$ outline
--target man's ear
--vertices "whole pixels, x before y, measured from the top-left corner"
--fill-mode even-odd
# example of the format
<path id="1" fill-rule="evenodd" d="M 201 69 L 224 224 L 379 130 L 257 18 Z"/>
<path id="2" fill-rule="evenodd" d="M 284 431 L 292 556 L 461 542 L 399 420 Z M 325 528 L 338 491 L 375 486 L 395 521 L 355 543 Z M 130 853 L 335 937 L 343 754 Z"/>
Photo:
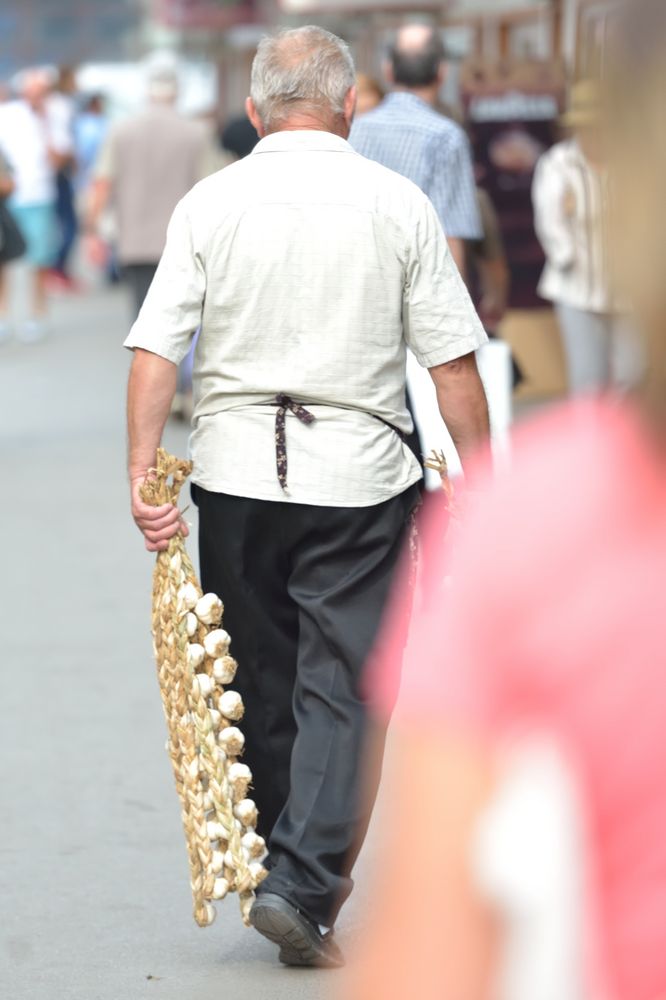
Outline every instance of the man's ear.
<path id="1" fill-rule="evenodd" d="M 344 102 L 344 118 L 347 126 L 351 129 L 351 124 L 354 116 L 357 100 L 357 90 L 356 86 L 352 86 L 346 94 Z"/>
<path id="2" fill-rule="evenodd" d="M 445 82 L 447 77 L 447 67 L 445 63 L 441 62 L 439 66 L 437 77 L 437 82 L 438 88 L 441 88 Z"/>
<path id="3" fill-rule="evenodd" d="M 260 139 L 266 135 L 266 131 L 256 109 L 254 102 L 251 97 L 247 97 L 245 104 L 246 113 L 251 123 L 254 127 Z"/>
<path id="4" fill-rule="evenodd" d="M 390 86 L 395 86 L 395 80 L 392 63 L 390 59 L 385 59 L 382 65 L 383 74 L 387 82 Z"/>

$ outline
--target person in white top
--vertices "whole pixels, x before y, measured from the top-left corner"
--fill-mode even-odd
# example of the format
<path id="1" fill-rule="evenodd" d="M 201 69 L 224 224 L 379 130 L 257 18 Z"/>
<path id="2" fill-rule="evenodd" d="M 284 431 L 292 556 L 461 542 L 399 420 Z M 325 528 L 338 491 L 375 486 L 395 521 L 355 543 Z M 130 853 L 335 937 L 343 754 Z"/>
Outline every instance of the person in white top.
<path id="1" fill-rule="evenodd" d="M 140 501 L 139 486 L 152 466 L 176 384 L 176 372 L 197 327 L 201 328 L 194 361 L 193 476 L 199 512 L 199 545 L 203 588 L 220 593 L 239 668 L 236 683 L 245 703 L 246 758 L 253 772 L 261 828 L 269 839 L 269 873 L 252 911 L 253 926 L 278 945 L 285 964 L 334 966 L 343 960 L 328 930 L 352 887 L 350 873 L 367 818 L 359 793 L 359 771 L 367 724 L 361 672 L 376 635 L 402 544 L 419 498 L 420 467 L 403 440 L 413 427 L 405 405 L 406 346 L 433 375 L 441 411 L 464 460 L 488 437 L 488 410 L 473 352 L 487 340 L 447 246 L 440 222 L 430 201 L 412 182 L 353 151 L 347 140 L 356 100 L 354 66 L 346 44 L 321 28 L 307 27 L 262 40 L 255 60 L 247 112 L 262 139 L 249 156 L 196 185 L 175 210 L 156 276 L 126 345 L 134 350 L 128 393 L 129 457 L 133 515 L 150 551 L 167 548 L 169 538 L 183 528 L 174 507 L 150 508 Z"/>
<path id="2" fill-rule="evenodd" d="M 540 158 L 534 175 L 533 198 L 536 231 L 546 256 L 546 264 L 539 287 L 539 295 L 555 304 L 563 340 L 571 394 L 595 391 L 611 386 L 628 387 L 638 373 L 636 351 L 626 312 L 621 309 L 613 287 L 608 235 L 609 180 L 599 136 L 600 90 L 595 81 L 582 81 L 573 86 L 570 107 L 561 122 L 574 131 L 572 137 L 555 145 Z"/>
<path id="3" fill-rule="evenodd" d="M 14 190 L 9 204 L 27 243 L 27 258 L 33 269 L 33 288 L 30 319 L 22 331 L 23 340 L 37 339 L 43 335 L 46 310 L 46 281 L 48 269 L 53 265 L 57 253 L 56 198 L 56 172 L 72 155 L 71 137 L 62 125 L 60 118 L 49 111 L 48 100 L 50 82 L 48 74 L 39 70 L 29 70 L 22 77 L 20 99 L 0 105 L 0 150 L 10 164 L 14 183 Z M 6 297 L 0 305 L 0 311 L 7 311 Z"/>

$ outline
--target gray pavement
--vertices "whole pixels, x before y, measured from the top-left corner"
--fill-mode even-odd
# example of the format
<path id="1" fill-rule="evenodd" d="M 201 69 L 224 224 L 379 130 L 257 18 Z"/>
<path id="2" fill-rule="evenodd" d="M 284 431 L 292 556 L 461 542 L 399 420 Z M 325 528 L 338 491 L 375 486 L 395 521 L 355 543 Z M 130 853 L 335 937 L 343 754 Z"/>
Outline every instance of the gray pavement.
<path id="1" fill-rule="evenodd" d="M 222 903 L 214 927 L 200 931 L 192 921 L 184 844 L 169 764 L 149 633 L 151 560 L 129 518 L 124 465 L 124 388 L 129 358 L 120 346 L 127 324 L 127 305 L 121 292 L 99 291 L 54 303 L 54 331 L 46 342 L 31 347 L 13 343 L 0 346 L 0 449 L 2 476 L 2 561 L 1 574 L 2 724 L 0 732 L 0 995 L 8 1000 L 144 1000 L 211 1000 L 238 990 L 258 998 L 321 998 L 343 994 L 341 974 L 280 968 L 273 947 L 241 924 L 235 898 Z M 186 431 L 177 425 L 168 429 L 167 446 L 185 455 Z M 354 937 L 354 908 L 342 925 L 342 942 Z"/>

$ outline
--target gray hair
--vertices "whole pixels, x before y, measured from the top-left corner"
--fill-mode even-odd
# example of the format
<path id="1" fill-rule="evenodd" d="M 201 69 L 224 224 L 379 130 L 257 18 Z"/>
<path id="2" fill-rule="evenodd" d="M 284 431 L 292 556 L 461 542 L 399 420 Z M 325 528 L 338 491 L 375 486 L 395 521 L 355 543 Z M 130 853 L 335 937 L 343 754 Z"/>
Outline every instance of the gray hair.
<path id="1" fill-rule="evenodd" d="M 265 129 L 274 128 L 294 110 L 318 111 L 337 116 L 343 114 L 345 97 L 355 83 L 355 69 L 349 46 L 338 37 L 316 25 L 281 31 L 278 35 L 264 37 L 260 43 L 252 66 L 251 85 L 251 96 Z"/>

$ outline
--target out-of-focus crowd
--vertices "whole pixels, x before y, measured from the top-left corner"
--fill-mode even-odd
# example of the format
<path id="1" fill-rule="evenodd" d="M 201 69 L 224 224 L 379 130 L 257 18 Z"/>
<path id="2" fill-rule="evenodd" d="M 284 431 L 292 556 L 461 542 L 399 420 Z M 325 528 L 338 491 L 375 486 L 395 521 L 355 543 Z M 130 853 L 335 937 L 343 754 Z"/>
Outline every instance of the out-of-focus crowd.
<path id="1" fill-rule="evenodd" d="M 20 73 L 0 104 L 0 342 L 14 334 L 26 342 L 40 339 L 46 331 L 48 293 L 78 290 L 72 259 L 77 236 L 83 236 L 86 260 L 129 286 L 136 315 L 152 280 L 165 242 L 168 220 L 178 200 L 201 178 L 251 151 L 258 138 L 248 119 L 242 114 L 221 129 L 214 117 L 195 119 L 178 114 L 178 67 L 158 64 L 146 68 L 144 111 L 124 121 L 110 123 L 103 94 L 79 92 L 75 70 L 65 67 L 57 73 L 33 69 Z M 360 73 L 356 122 L 350 141 L 358 151 L 410 177 L 428 194 L 438 211 L 454 257 L 473 294 L 475 304 L 491 338 L 498 335 L 510 301 L 511 281 L 500 220 L 483 181 L 484 168 L 473 161 L 461 111 L 440 102 L 446 54 L 439 34 L 419 25 L 402 29 L 400 64 L 390 69 L 388 85 Z M 609 194 L 605 154 L 599 139 L 599 88 L 594 81 L 581 81 L 571 89 L 568 109 L 562 120 L 563 140 L 544 152 L 537 163 L 533 183 L 534 225 L 547 260 L 538 295 L 554 305 L 561 333 L 569 385 L 574 394 L 612 384 L 627 385 L 635 378 L 638 360 L 628 315 L 611 286 L 611 249 L 603 220 Z M 10 325 L 9 292 L 3 264 L 22 253 L 30 266 L 32 276 L 30 312 L 15 331 Z M 512 358 L 511 384 L 518 387 L 524 374 Z M 188 387 L 187 364 L 182 389 Z"/>
<path id="2" fill-rule="evenodd" d="M 47 332 L 49 295 L 81 291 L 74 251 L 79 236 L 83 240 L 86 261 L 106 272 L 110 281 L 122 279 L 131 287 L 137 312 L 162 254 L 169 218 L 178 200 L 201 178 L 249 151 L 257 136 L 245 120 L 233 121 L 219 135 L 207 120 L 188 119 L 176 110 L 180 81 L 176 64 L 146 64 L 144 111 L 118 123 L 108 115 L 106 94 L 80 92 L 75 69 L 65 66 L 57 72 L 39 68 L 27 69 L 15 77 L 12 87 L 3 88 L 0 112 L 0 342 L 14 335 L 26 344 L 40 340 Z M 5 265 L 22 257 L 32 273 L 28 314 L 15 330 L 10 323 L 10 296 Z"/>

